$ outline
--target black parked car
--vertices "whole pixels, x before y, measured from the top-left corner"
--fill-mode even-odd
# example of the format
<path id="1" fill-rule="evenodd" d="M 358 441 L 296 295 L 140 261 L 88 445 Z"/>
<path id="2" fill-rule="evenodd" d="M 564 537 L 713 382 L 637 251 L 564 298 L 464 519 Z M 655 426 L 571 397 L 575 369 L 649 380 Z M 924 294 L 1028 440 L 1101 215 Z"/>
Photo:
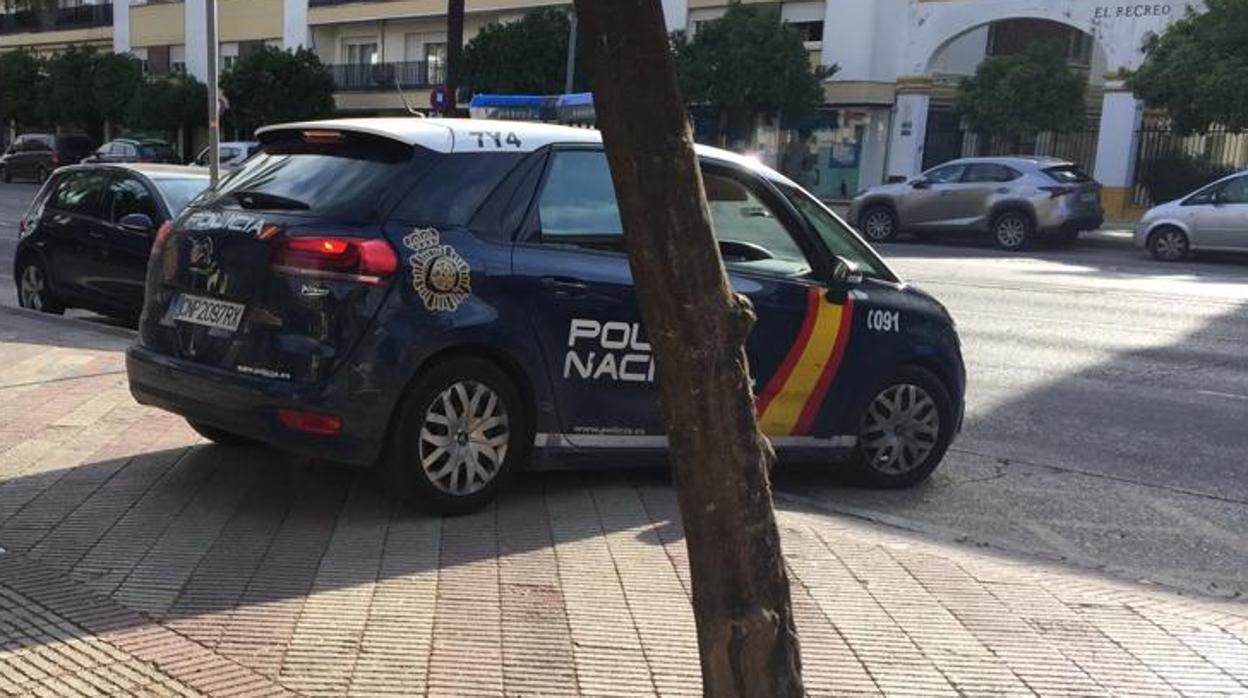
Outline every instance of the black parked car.
<path id="1" fill-rule="evenodd" d="M 77 164 L 92 153 L 93 143 L 87 136 L 61 136 L 49 134 L 25 134 L 17 137 L 0 157 L 0 180 L 7 183 L 15 179 L 28 179 L 43 183 L 53 171 L 62 166 Z"/>
<path id="2" fill-rule="evenodd" d="M 155 234 L 209 184 L 208 173 L 201 168 L 161 165 L 112 165 L 88 164 L 59 169 L 42 188 L 19 223 L 19 241 L 15 256 L 14 272 L 20 306 L 57 314 L 69 307 L 79 307 L 126 319 L 136 319 L 142 307 L 147 260 Z"/>
<path id="3" fill-rule="evenodd" d="M 93 163 L 152 163 L 181 164 L 181 160 L 172 145 L 163 141 L 152 139 L 139 140 L 135 139 L 121 138 L 106 143 L 95 151 L 96 152 L 85 160 Z"/>

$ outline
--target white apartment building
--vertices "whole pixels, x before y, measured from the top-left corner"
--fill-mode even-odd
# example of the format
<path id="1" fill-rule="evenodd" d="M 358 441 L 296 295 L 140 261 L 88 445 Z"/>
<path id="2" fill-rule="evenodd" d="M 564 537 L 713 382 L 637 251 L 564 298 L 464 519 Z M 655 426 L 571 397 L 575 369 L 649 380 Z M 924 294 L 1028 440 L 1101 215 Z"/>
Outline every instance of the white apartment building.
<path id="1" fill-rule="evenodd" d="M 817 0 L 743 3 L 770 5 L 803 32 L 814 63 L 840 66 L 825 86 L 825 102 L 816 117 L 795 122 L 780 118 L 761 121 L 752 142 L 743 145 L 780 165 L 786 149 L 799 142 L 814 153 L 812 170 L 803 173 L 803 183 L 827 199 L 840 198 L 886 180 L 913 176 L 934 160 L 958 155 L 966 143 L 941 140 L 957 131 L 949 107 L 958 77 L 971 74 L 982 59 L 1039 39 L 1064 41 L 1071 64 L 1087 73 L 1090 87 L 1089 110 L 1095 147 L 1088 150 L 1096 178 L 1104 184 L 1107 209 L 1112 216 L 1126 209 L 1142 106 L 1124 87 L 1117 71 L 1139 65 L 1144 38 L 1181 14 L 1187 5 L 1176 0 L 1133 2 L 1106 0 Z M 334 72 L 339 110 L 352 113 L 393 113 L 403 108 L 392 82 L 394 78 L 423 100 L 424 90 L 440 81 L 445 62 L 446 0 L 220 0 L 221 51 L 225 64 L 256 46 L 311 47 Z M 67 0 L 52 26 L 33 26 L 30 19 L 0 14 L 0 51 L 21 45 L 51 52 L 71 43 L 94 44 L 141 57 L 153 72 L 184 70 L 201 77 L 205 71 L 204 0 Z M 539 5 L 570 6 L 568 0 L 467 0 L 466 41 L 489 22 L 512 20 Z M 696 32 L 699 24 L 724 14 L 728 0 L 662 0 L 669 28 Z M 377 79 L 379 64 L 386 80 Z"/>

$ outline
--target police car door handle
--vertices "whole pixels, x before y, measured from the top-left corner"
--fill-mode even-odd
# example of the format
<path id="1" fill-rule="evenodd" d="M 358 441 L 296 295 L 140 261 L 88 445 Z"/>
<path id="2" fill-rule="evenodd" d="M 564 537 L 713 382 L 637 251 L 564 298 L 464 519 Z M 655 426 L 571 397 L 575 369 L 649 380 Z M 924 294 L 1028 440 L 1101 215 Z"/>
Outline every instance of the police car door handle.
<path id="1" fill-rule="evenodd" d="M 542 277 L 541 282 L 542 287 L 553 291 L 557 297 L 568 297 L 581 294 L 588 289 L 588 284 L 572 279 L 564 277 Z"/>

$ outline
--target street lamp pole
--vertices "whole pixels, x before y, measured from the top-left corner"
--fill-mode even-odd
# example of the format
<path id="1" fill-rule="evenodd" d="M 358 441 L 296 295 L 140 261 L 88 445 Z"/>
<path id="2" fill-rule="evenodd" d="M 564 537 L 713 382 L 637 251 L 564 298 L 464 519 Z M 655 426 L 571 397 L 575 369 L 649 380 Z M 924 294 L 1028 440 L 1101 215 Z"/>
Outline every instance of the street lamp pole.
<path id="1" fill-rule="evenodd" d="M 578 16 L 574 10 L 569 17 L 570 21 L 569 42 L 565 70 L 565 94 L 569 94 L 573 92 L 576 61 L 577 42 L 578 30 Z"/>
<path id="2" fill-rule="evenodd" d="M 218 55 L 219 43 L 217 20 L 217 0 L 205 0 L 206 13 L 207 73 L 208 101 L 208 145 L 210 180 L 210 186 L 215 188 L 219 181 L 220 167 L 220 107 L 218 79 L 219 75 Z"/>

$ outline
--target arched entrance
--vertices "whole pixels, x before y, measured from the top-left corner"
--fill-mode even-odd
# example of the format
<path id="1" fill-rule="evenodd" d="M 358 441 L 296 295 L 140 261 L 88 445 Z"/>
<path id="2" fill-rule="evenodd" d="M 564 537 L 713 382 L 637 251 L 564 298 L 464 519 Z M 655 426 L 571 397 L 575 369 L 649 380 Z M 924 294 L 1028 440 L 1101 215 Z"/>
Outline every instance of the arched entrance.
<path id="1" fill-rule="evenodd" d="M 1127 90 L 1116 72 L 1121 68 L 1137 68 L 1143 57 L 1141 47 L 1149 32 L 1163 32 L 1167 23 L 1182 14 L 1187 4 L 1178 0 L 1095 2 L 1088 0 L 950 0 L 943 2 L 910 1 L 904 45 L 896 64 L 896 89 L 886 171 L 888 180 L 905 179 L 919 174 L 925 161 L 925 147 L 933 96 L 939 102 L 944 70 L 976 56 L 974 48 L 981 41 L 979 55 L 987 55 L 988 38 L 983 29 L 1008 21 L 1036 20 L 1071 28 L 1092 39 L 1087 69 L 1090 84 L 1094 89 L 1089 108 L 1094 116 L 1099 111 L 1094 148 L 1085 146 L 1095 164 L 1093 176 L 1104 185 L 1103 197 L 1109 217 L 1122 215 L 1132 181 L 1142 110 L 1140 102 Z M 941 127 L 938 109 L 931 124 L 935 130 Z M 1085 51 L 1087 39 L 1079 39 L 1078 50 Z M 1094 96 L 1102 93 L 1099 109 Z"/>
<path id="2" fill-rule="evenodd" d="M 1090 171 L 1094 166 L 1101 99 L 1108 65 L 1105 50 L 1092 35 L 1072 25 L 1048 19 L 1024 17 L 998 20 L 972 27 L 938 45 L 926 64 L 924 73 L 932 79 L 921 168 L 926 169 L 957 157 L 1015 154 L 1051 155 L 1073 160 Z M 987 58 L 1019 53 L 1038 43 L 1052 44 L 1063 53 L 1071 70 L 1084 75 L 1088 83 L 1088 127 L 1075 133 L 1038 133 L 1023 143 L 1002 143 L 964 129 L 954 110 L 959 84 L 975 72 L 980 63 Z"/>

